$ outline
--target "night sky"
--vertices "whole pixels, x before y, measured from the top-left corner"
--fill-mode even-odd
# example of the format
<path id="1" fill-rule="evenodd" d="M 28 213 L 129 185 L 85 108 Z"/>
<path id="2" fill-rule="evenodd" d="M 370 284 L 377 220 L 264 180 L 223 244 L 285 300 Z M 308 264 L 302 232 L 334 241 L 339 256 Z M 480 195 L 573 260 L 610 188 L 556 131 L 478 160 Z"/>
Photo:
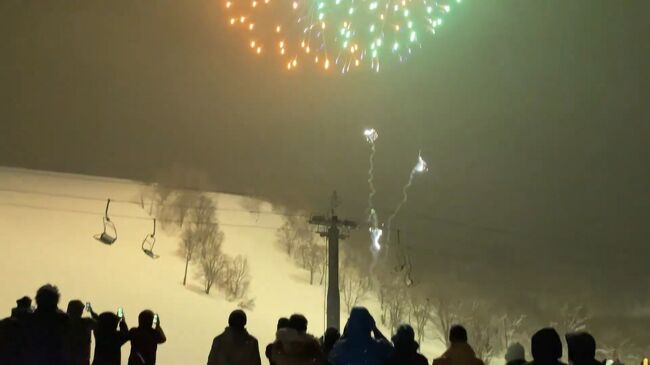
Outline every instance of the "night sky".
<path id="1" fill-rule="evenodd" d="M 453 10 L 436 36 L 423 40 L 423 46 L 406 63 L 386 62 L 381 72 L 362 71 L 344 75 L 305 68 L 289 74 L 277 58 L 252 56 L 241 33 L 229 29 L 220 1 L 191 0 L 35 1 L 5 0 L 0 3 L 0 165 L 149 180 L 172 165 L 182 165 L 209 175 L 212 190 L 249 193 L 305 211 L 323 212 L 327 208 L 331 191 L 336 188 L 341 198 L 340 215 L 363 221 L 368 189 L 366 182 L 368 147 L 361 133 L 366 126 L 379 130 L 376 159 L 377 206 L 383 220 L 400 197 L 400 189 L 421 151 L 431 170 L 415 180 L 408 203 L 394 224 L 402 228 L 422 282 L 435 271 L 455 270 L 478 287 L 498 288 L 506 292 L 532 285 L 578 289 L 597 296 L 621 295 L 648 304 L 650 297 L 637 291 L 650 285 L 650 33 L 650 2 L 642 0 L 467 0 Z"/>

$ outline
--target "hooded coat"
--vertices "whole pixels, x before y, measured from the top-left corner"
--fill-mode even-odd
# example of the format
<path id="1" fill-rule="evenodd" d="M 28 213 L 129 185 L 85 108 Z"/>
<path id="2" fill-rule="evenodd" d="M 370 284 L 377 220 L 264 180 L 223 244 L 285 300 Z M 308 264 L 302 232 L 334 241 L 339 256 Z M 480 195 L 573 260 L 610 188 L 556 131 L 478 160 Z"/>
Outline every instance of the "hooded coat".
<path id="1" fill-rule="evenodd" d="M 391 344 L 385 339 L 376 339 L 370 336 L 374 326 L 374 320 L 365 308 L 354 308 L 351 312 L 342 337 L 336 344 L 329 354 L 329 363 L 333 365 L 384 365 L 392 354 L 393 348 Z"/>
<path id="2" fill-rule="evenodd" d="M 323 355 L 321 349 L 320 344 L 316 338 L 308 334 L 300 332 L 291 328 L 283 328 L 278 331 L 276 335 L 276 340 L 273 344 L 272 349 L 271 358 L 274 364 L 279 365 L 321 365 L 325 364 Z"/>
<path id="3" fill-rule="evenodd" d="M 432 365 L 484 365 L 483 361 L 477 358 L 474 351 L 470 345 L 466 343 L 452 343 L 448 350 L 440 357 L 434 360 Z"/>
<path id="4" fill-rule="evenodd" d="M 240 329 L 232 327 L 227 327 L 224 332 L 215 338 L 212 345 L 208 360 L 207 365 L 261 365 L 261 361 L 257 339 L 249 334 L 245 329 Z"/>

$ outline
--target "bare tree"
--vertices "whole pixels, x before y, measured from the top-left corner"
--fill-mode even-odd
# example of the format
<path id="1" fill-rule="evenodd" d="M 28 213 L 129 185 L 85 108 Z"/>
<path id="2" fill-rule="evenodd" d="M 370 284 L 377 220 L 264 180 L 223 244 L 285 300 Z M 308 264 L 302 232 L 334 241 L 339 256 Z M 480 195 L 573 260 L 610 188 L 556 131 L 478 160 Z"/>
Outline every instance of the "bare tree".
<path id="1" fill-rule="evenodd" d="M 174 198 L 172 202 L 173 214 L 173 220 L 177 221 L 180 228 L 183 228 L 186 218 L 191 215 L 191 211 L 196 208 L 194 207 L 198 202 L 200 195 L 194 192 L 186 190 L 181 190 L 175 192 Z"/>
<path id="2" fill-rule="evenodd" d="M 187 276 L 189 264 L 194 260 L 197 250 L 205 245 L 208 239 L 216 234 L 218 230 L 218 226 L 216 226 L 216 208 L 214 203 L 208 196 L 201 195 L 196 199 L 196 203 L 188 213 L 191 220 L 189 225 L 183 230 L 180 248 L 180 254 L 186 259 L 183 283 L 185 287 L 187 280 Z"/>
<path id="3" fill-rule="evenodd" d="M 216 222 L 216 211 L 217 207 L 215 202 L 208 196 L 204 194 L 200 194 L 196 201 L 189 213 L 189 217 L 194 224 L 199 224 L 209 222 Z"/>
<path id="4" fill-rule="evenodd" d="M 640 354 L 646 353 L 650 348 L 646 348 L 644 349 L 637 346 L 628 338 L 623 337 L 616 340 L 612 339 L 607 343 L 603 344 L 597 351 L 598 354 L 608 359 L 611 359 L 620 364 L 634 364 L 644 357 Z"/>
<path id="5" fill-rule="evenodd" d="M 149 213 L 152 214 L 160 215 L 168 198 L 170 197 L 174 190 L 163 184 L 159 183 L 151 184 L 151 189 L 152 203 L 150 206 Z"/>
<path id="6" fill-rule="evenodd" d="M 302 221 L 296 217 L 289 216 L 278 230 L 276 234 L 277 238 L 277 241 L 290 258 L 294 253 L 294 249 L 304 240 L 311 236 L 312 234 L 306 221 Z"/>
<path id="7" fill-rule="evenodd" d="M 451 328 L 460 318 L 458 309 L 461 303 L 444 297 L 440 297 L 432 300 L 432 305 L 431 322 L 433 325 L 437 339 L 448 348 L 450 345 L 448 336 Z"/>
<path id="8" fill-rule="evenodd" d="M 430 320 L 430 315 L 433 307 L 431 302 L 428 298 L 424 298 L 416 293 L 411 293 L 410 297 L 410 315 L 414 321 L 416 329 L 418 341 L 420 343 L 422 343 L 427 326 Z"/>
<path id="9" fill-rule="evenodd" d="M 310 277 L 310 285 L 312 285 L 315 273 L 321 268 L 323 261 L 325 261 L 325 250 L 324 246 L 316 242 L 313 235 L 310 232 L 309 235 L 305 236 L 298 247 L 295 258 L 300 266 L 309 271 Z"/>
<path id="10" fill-rule="evenodd" d="M 500 330 L 503 343 L 503 348 L 507 349 L 513 343 L 515 339 L 520 333 L 526 317 L 524 314 L 516 315 L 504 314 L 499 321 L 501 326 Z"/>
<path id="11" fill-rule="evenodd" d="M 328 257 L 327 246 L 323 246 L 323 258 L 320 263 L 319 268 L 320 278 L 319 285 L 323 285 L 324 283 L 324 278 L 326 277 L 328 268 Z"/>
<path id="12" fill-rule="evenodd" d="M 201 247 L 199 264 L 204 285 L 205 293 L 209 294 L 212 287 L 226 267 L 226 258 L 220 249 L 225 235 L 217 229 L 212 230 L 210 235 Z"/>
<path id="13" fill-rule="evenodd" d="M 226 269 L 223 274 L 223 278 L 221 284 L 226 292 L 227 296 L 229 300 L 236 300 L 244 298 L 247 293 L 250 282 L 250 277 L 248 259 L 238 254 L 234 259 L 227 261 Z"/>
<path id="14" fill-rule="evenodd" d="M 499 318 L 495 317 L 492 311 L 485 304 L 475 301 L 472 305 L 464 307 L 467 311 L 463 319 L 468 332 L 469 341 L 472 345 L 477 357 L 482 360 L 485 364 L 490 364 L 492 358 L 502 350 L 502 343 L 498 333 L 498 323 Z"/>
<path id="15" fill-rule="evenodd" d="M 371 283 L 369 275 L 362 275 L 358 270 L 351 266 L 344 266 L 340 272 L 340 279 L 339 283 L 341 292 L 343 296 L 344 304 L 348 313 L 367 295 L 371 288 Z"/>
<path id="16" fill-rule="evenodd" d="M 391 330 L 391 334 L 394 334 L 396 329 L 403 321 L 405 315 L 409 309 L 409 305 L 406 296 L 406 289 L 400 283 L 391 285 L 391 290 L 387 297 L 385 302 L 387 317 L 387 324 Z"/>
<path id="17" fill-rule="evenodd" d="M 587 326 L 587 323 L 590 317 L 586 307 L 581 304 L 570 304 L 566 303 L 561 307 L 558 316 L 558 322 L 553 322 L 552 325 L 558 328 L 563 333 L 567 333 L 581 331 L 585 330 Z"/>

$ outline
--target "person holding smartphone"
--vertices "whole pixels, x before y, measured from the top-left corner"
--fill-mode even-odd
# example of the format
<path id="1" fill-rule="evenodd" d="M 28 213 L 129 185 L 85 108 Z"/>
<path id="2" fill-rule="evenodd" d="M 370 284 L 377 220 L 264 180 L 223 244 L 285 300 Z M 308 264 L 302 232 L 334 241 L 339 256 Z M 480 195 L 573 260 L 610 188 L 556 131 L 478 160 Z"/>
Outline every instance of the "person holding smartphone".
<path id="1" fill-rule="evenodd" d="M 129 341 L 129 330 L 121 307 L 118 313 L 122 315 L 120 316 L 112 312 L 106 312 L 99 314 L 97 322 L 97 326 L 94 332 L 95 338 L 95 351 L 92 365 L 121 365 L 121 348 L 125 343 Z"/>
<path id="2" fill-rule="evenodd" d="M 128 365 L 155 365 L 157 349 L 158 345 L 166 342 L 166 337 L 160 323 L 159 315 L 150 310 L 143 310 L 138 317 L 138 327 L 133 328 L 129 331 L 129 335 L 131 343 L 131 349 L 128 362 Z"/>
<path id="3" fill-rule="evenodd" d="M 89 302 L 85 304 L 79 300 L 71 300 L 68 304 L 67 311 L 68 317 L 68 322 L 66 346 L 66 353 L 68 360 L 68 364 L 73 365 L 89 365 L 91 352 L 91 336 L 92 332 L 96 327 L 96 320 L 98 316 L 92 309 Z M 90 313 L 91 318 L 83 317 L 84 309 Z"/>

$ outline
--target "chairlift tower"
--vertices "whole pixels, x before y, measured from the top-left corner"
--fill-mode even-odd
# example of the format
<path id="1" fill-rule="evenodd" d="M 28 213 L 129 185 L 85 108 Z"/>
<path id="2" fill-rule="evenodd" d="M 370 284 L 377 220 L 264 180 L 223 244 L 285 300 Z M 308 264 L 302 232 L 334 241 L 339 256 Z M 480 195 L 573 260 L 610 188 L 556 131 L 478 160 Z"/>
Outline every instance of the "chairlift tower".
<path id="1" fill-rule="evenodd" d="M 321 237 L 325 237 L 328 243 L 328 270 L 327 303 L 326 326 L 340 329 L 340 303 L 339 280 L 339 240 L 347 238 L 349 230 L 358 227 L 355 222 L 348 220 L 340 220 L 335 213 L 335 205 L 333 204 L 332 213 L 329 217 L 323 216 L 312 216 L 309 221 L 310 224 L 317 226 L 317 232 Z M 336 199 L 336 191 L 333 196 L 333 203 Z"/>

